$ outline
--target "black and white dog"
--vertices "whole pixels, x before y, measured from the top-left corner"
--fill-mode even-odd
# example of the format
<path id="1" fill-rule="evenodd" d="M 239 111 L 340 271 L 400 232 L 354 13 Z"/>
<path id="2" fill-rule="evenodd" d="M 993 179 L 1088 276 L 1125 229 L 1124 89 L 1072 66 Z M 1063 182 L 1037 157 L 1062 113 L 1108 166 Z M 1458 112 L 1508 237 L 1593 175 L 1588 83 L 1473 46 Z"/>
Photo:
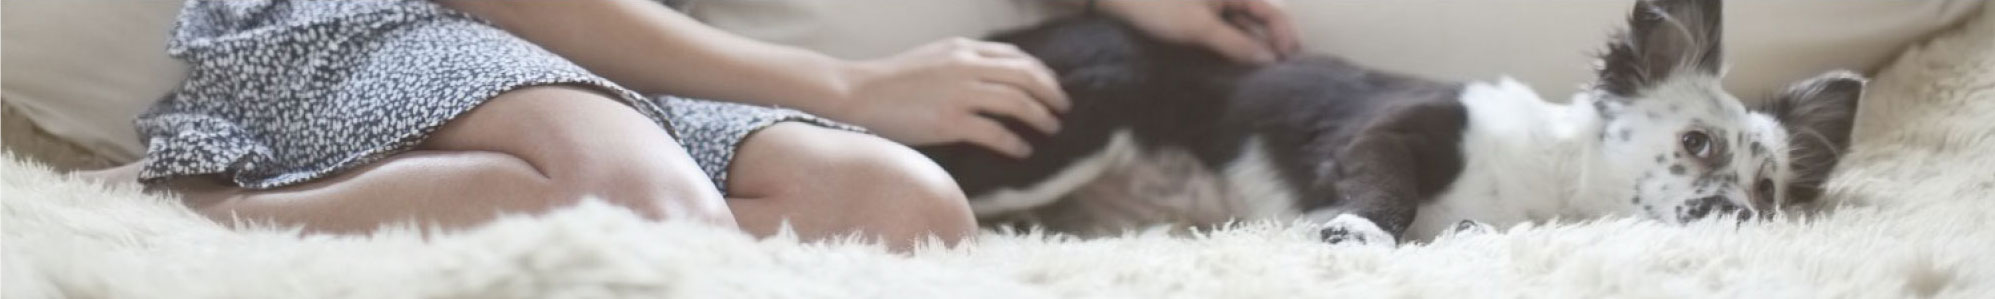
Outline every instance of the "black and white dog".
<path id="1" fill-rule="evenodd" d="M 1855 109 L 1867 82 L 1856 74 L 1839 71 L 1800 83 L 1762 105 L 1748 106 L 1721 89 L 1720 0 L 1644 0 L 1635 5 L 1628 28 L 1607 46 L 1594 87 L 1561 104 L 1549 102 L 1516 81 L 1445 83 L 1374 71 L 1332 58 L 1298 58 L 1264 66 L 1237 65 L 1205 50 L 1153 40 L 1114 20 L 1083 16 L 996 36 L 994 40 L 1015 44 L 1055 70 L 1075 104 L 1057 135 L 1027 135 L 1037 154 L 1022 161 L 963 144 L 919 148 L 956 177 L 980 218 L 1032 221 L 1066 230 L 1103 232 L 1156 224 L 1209 225 L 1237 219 L 1292 219 L 1322 226 L 1326 241 L 1391 242 L 1426 239 L 1448 230 L 1534 221 L 1628 215 L 1679 223 L 1719 215 L 1750 219 L 1812 202 L 1849 138 Z M 1015 132 L 1035 132 L 1013 122 Z"/>

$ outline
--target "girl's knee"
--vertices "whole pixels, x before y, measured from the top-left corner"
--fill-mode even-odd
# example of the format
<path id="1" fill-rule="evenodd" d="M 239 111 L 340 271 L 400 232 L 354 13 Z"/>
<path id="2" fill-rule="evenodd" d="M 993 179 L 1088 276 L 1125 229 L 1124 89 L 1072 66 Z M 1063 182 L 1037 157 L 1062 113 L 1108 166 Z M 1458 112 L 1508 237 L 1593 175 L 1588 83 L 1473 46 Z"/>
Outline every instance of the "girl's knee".
<path id="1" fill-rule="evenodd" d="M 629 208 L 646 217 L 657 219 L 694 221 L 734 227 L 735 221 L 722 196 L 702 172 L 692 165 L 690 158 L 681 153 L 676 156 L 632 156 L 620 162 L 600 163 L 574 160 L 573 170 L 555 180 L 578 196 Z M 646 161 L 660 159 L 672 161 Z"/>
<path id="2" fill-rule="evenodd" d="M 932 234 L 952 243 L 974 234 L 977 228 L 964 195 L 951 176 L 934 162 L 908 147 L 875 136 L 796 123 L 784 123 L 764 129 L 744 142 L 731 167 L 730 189 L 737 194 L 762 200 L 789 201 L 774 205 L 796 209 L 795 213 L 838 213 L 809 218 L 830 219 L 823 223 L 831 230 L 855 229 L 869 231 L 900 245 Z"/>
<path id="3" fill-rule="evenodd" d="M 827 190 L 827 194 L 842 194 L 834 200 L 875 201 L 871 206 L 885 213 L 893 213 L 898 215 L 878 215 L 890 219 L 901 219 L 925 228 L 921 230 L 951 242 L 974 234 L 977 225 L 967 203 L 967 198 L 949 174 L 931 160 L 906 146 L 873 136 L 852 134 L 841 142 L 844 146 L 822 148 L 822 150 L 848 151 L 844 153 L 832 153 L 825 156 L 837 157 L 828 173 L 857 175 L 840 175 L 824 178 L 835 181 L 826 185 L 840 190 Z"/>

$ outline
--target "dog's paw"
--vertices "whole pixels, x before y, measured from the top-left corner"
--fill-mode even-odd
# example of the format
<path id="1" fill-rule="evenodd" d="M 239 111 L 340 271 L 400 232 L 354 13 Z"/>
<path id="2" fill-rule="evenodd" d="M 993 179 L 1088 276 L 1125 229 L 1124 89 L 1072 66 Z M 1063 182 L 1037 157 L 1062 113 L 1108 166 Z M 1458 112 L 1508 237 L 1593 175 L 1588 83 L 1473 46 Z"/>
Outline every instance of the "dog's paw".
<path id="1" fill-rule="evenodd" d="M 1341 214 L 1321 224 L 1321 228 L 1318 230 L 1320 239 L 1328 243 L 1342 245 L 1348 244 L 1359 245 L 1393 246 L 1397 244 L 1396 238 L 1379 227 L 1372 221 L 1363 217 L 1349 214 Z"/>
<path id="2" fill-rule="evenodd" d="M 1488 224 L 1472 220 L 1462 220 L 1455 225 L 1447 234 L 1461 236 L 1487 234 L 1495 232 L 1495 228 Z"/>

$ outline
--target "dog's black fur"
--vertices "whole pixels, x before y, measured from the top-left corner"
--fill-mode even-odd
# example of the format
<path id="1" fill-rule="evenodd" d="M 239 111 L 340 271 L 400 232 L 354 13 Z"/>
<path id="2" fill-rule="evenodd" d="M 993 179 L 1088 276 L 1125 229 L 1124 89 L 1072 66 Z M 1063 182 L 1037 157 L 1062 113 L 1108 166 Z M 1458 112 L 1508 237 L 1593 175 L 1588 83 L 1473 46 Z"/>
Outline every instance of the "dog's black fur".
<path id="1" fill-rule="evenodd" d="M 1721 31 L 1722 2 L 1718 0 L 1643 0 L 1635 4 L 1627 31 L 1615 38 L 1602 58 L 1598 84 L 1586 94 L 1579 125 L 1598 131 L 1600 142 L 1579 143 L 1595 161 L 1574 164 L 1617 167 L 1576 169 L 1544 164 L 1544 168 L 1587 178 L 1626 178 L 1629 190 L 1552 175 L 1500 181 L 1512 168 L 1463 173 L 1469 156 L 1486 161 L 1518 158 L 1519 152 L 1467 153 L 1463 142 L 1472 121 L 1498 121 L 1510 116 L 1542 121 L 1533 115 L 1492 109 L 1488 105 L 1545 105 L 1535 94 L 1507 94 L 1465 98 L 1471 86 L 1379 72 L 1330 57 L 1298 57 L 1266 65 L 1237 64 L 1203 48 L 1154 40 L 1120 21 L 1095 15 L 1076 16 L 994 36 L 992 40 L 1013 44 L 1044 62 L 1060 76 L 1062 87 L 1074 101 L 1073 109 L 1060 117 L 1066 130 L 1047 136 L 1014 121 L 1006 122 L 1037 150 L 1030 158 L 1019 160 L 966 144 L 917 147 L 951 173 L 977 206 L 983 196 L 1033 187 L 1108 149 L 1120 130 L 1127 132 L 1138 152 L 1186 153 L 1207 174 L 1238 165 L 1267 165 L 1281 191 L 1283 209 L 1322 221 L 1326 239 L 1365 239 L 1377 233 L 1402 238 L 1424 204 L 1433 203 L 1459 181 L 1490 189 L 1486 198 L 1504 202 L 1464 208 L 1442 207 L 1457 214 L 1421 222 L 1427 229 L 1444 220 L 1509 217 L 1512 222 L 1561 215 L 1639 214 L 1679 222 L 1716 215 L 1771 213 L 1788 203 L 1811 201 L 1848 143 L 1856 106 L 1866 81 L 1852 72 L 1834 72 L 1803 82 L 1762 107 L 1746 107 L 1716 86 L 1722 74 Z M 1510 214 L 1527 214 L 1518 202 L 1558 196 L 1597 196 L 1603 194 L 1631 203 L 1616 209 L 1560 210 L 1574 205 L 1554 201 L 1520 220 Z M 1521 182 L 1528 188 L 1542 185 L 1611 192 L 1586 194 L 1532 193 L 1497 195 L 1498 185 Z M 1622 164 L 1628 157 L 1596 155 L 1645 151 L 1657 153 L 1654 165 Z M 1787 135 L 1786 147 L 1770 147 L 1753 138 Z M 1735 155 L 1722 149 L 1731 142 L 1742 143 L 1749 155 Z M 1773 118 L 1783 129 L 1766 129 L 1754 113 Z M 1678 113 L 1677 105 L 1700 105 L 1699 115 Z M 1525 135 L 1474 136 L 1481 138 L 1536 138 Z M 1227 177 L 1228 184 L 1243 184 L 1240 177 Z M 1654 120 L 1668 115 L 1684 123 Z M 1262 151 L 1247 152 L 1256 140 Z M 1643 198 L 1644 191 L 1666 198 Z M 1546 138 L 1514 142 L 1553 142 Z M 1636 144 L 1633 132 L 1646 133 Z M 1463 211 L 1499 214 L 1463 215 Z M 1478 105 L 1472 112 L 1464 101 Z M 1478 198 L 1476 194 L 1448 198 Z"/>
<path id="2" fill-rule="evenodd" d="M 1216 169 L 1241 157 L 1241 146 L 1250 135 L 1263 138 L 1284 184 L 1299 187 L 1297 208 L 1305 211 L 1332 208 L 1369 218 L 1395 236 L 1409 225 L 1418 204 L 1446 187 L 1462 168 L 1462 157 L 1457 145 L 1466 121 L 1465 109 L 1456 101 L 1461 85 L 1373 71 L 1336 59 L 1324 57 L 1296 58 L 1265 66 L 1240 65 L 1203 49 L 1155 40 L 1118 21 L 1098 16 L 1081 16 L 995 36 L 992 40 L 1014 44 L 1041 60 L 1060 76 L 1062 86 L 1074 101 L 1073 110 L 1061 116 L 1066 129 L 1050 136 L 1037 133 L 1016 122 L 1008 123 L 1014 131 L 1023 133 L 1037 152 L 1023 161 L 965 144 L 917 148 L 955 176 L 962 188 L 973 197 L 1001 188 L 1023 187 L 1053 175 L 1076 159 L 1101 150 L 1114 130 L 1128 129 L 1141 149 L 1169 147 L 1187 150 L 1202 163 Z"/>

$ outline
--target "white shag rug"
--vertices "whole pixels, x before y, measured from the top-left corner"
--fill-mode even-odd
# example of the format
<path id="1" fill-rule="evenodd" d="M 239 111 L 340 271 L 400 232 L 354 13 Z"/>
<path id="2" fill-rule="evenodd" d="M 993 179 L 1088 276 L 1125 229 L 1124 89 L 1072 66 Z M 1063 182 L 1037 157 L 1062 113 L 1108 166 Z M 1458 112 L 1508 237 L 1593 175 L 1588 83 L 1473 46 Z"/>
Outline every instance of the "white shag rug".
<path id="1" fill-rule="evenodd" d="M 1276 225 L 1246 225 L 1187 238 L 1141 232 L 1115 238 L 1084 240 L 1025 233 L 987 233 L 972 245 L 897 255 L 861 243 L 805 244 L 790 238 L 755 239 L 732 232 L 676 223 L 649 223 L 607 205 L 589 205 L 539 218 L 513 218 L 471 231 L 424 236 L 406 229 L 365 237 L 300 236 L 288 229 L 227 230 L 187 211 L 169 198 L 142 195 L 130 186 L 112 191 L 63 177 L 9 155 L 0 162 L 4 202 L 0 292 L 6 298 L 410 298 L 425 297 L 492 298 L 632 297 L 653 298 L 1218 298 L 1414 297 L 1583 298 L 1616 297 L 1697 298 L 1895 298 L 1900 297 L 1995 298 L 1995 118 L 1995 20 L 1985 20 L 1911 50 L 1876 79 L 1860 115 L 1857 143 L 1830 187 L 1833 195 L 1851 205 L 1816 219 L 1738 225 L 1711 223 L 1676 226 L 1637 220 L 1604 220 L 1511 228 L 1495 234 L 1468 236 L 1393 248 L 1324 245 L 1300 231 Z"/>

